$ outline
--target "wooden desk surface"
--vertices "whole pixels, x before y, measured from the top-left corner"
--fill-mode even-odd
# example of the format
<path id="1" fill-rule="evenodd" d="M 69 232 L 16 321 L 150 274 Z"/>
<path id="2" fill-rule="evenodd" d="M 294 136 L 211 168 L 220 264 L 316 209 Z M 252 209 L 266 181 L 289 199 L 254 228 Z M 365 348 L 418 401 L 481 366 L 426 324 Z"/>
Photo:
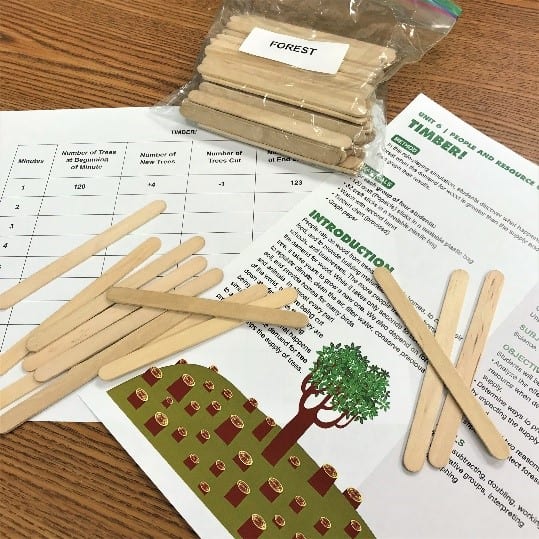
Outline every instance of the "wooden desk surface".
<path id="1" fill-rule="evenodd" d="M 0 109 L 7 110 L 137 106 L 153 105 L 191 78 L 199 49 L 221 3 L 216 0 L 83 0 L 0 0 Z M 0 535 L 10 538 L 22 537 L 133 538 L 196 537 L 189 527 L 100 424 L 81 424 L 28 423 L 0 440 Z M 537 29 L 539 25 L 539 5 L 536 0 L 459 0 L 464 12 L 450 34 L 418 63 L 403 68 L 390 82 L 388 92 L 388 118 L 396 116 L 420 91 L 489 136 L 535 162 L 539 161 L 539 76 L 537 72 Z"/>

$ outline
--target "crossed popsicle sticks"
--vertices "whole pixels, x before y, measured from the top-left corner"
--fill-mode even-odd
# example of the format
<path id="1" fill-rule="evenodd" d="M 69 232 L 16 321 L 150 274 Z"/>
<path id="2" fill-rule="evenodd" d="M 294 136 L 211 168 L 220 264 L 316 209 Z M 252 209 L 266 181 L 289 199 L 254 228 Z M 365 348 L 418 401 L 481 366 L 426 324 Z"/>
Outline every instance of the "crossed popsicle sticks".
<path id="1" fill-rule="evenodd" d="M 491 271 L 486 276 L 455 367 L 449 358 L 469 276 L 462 269 L 453 272 L 447 288 L 435 337 L 431 332 L 388 269 L 376 268 L 373 275 L 413 337 L 421 348 L 429 361 L 423 381 L 403 458 L 404 466 L 410 471 L 419 471 L 428 455 L 429 462 L 439 469 L 448 463 L 452 445 L 455 439 L 458 427 L 464 414 L 491 455 L 500 460 L 507 459 L 510 454 L 509 445 L 497 429 L 471 391 L 470 387 L 485 344 L 503 283 L 503 275 L 498 271 Z M 444 385 L 449 392 L 438 417 L 439 408 Z M 432 441 L 431 437 L 437 418 L 438 420 Z"/>

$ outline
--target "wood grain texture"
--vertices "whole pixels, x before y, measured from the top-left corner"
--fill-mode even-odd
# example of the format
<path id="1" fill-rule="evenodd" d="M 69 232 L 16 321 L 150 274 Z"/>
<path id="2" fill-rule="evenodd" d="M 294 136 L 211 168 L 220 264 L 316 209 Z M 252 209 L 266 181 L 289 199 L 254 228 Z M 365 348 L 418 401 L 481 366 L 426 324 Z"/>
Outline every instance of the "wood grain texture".
<path id="1" fill-rule="evenodd" d="M 162 245 L 158 238 L 151 238 L 140 245 L 106 271 L 63 305 L 40 323 L 39 328 L 48 326 L 65 317 L 70 315 L 90 300 L 94 298 L 131 271 L 145 259 L 150 257 Z M 20 360 L 24 359 L 29 353 L 25 343 L 35 329 L 25 336 L 0 355 L 0 376 L 6 372 Z"/>
<path id="2" fill-rule="evenodd" d="M 155 201 L 136 211 L 102 232 L 95 235 L 70 251 L 59 257 L 0 294 L 0 309 L 6 309 L 13 306 L 21 300 L 29 296 L 39 289 L 113 243 L 129 234 L 161 213 L 166 209 L 165 201 Z"/>
<path id="3" fill-rule="evenodd" d="M 232 318 L 237 320 L 301 328 L 308 324 L 309 320 L 307 315 L 297 311 L 289 310 L 277 310 L 246 305 L 240 306 L 233 303 L 208 298 L 190 297 L 177 294 L 163 293 L 120 287 L 112 287 L 107 293 L 108 299 L 118 303 L 142 306 L 192 314 L 199 314 L 224 318 Z"/>
<path id="4" fill-rule="evenodd" d="M 163 0 L 111 0 L 75 2 L 68 0 L 0 0 L 0 108 L 10 110 L 131 106 L 146 106 L 160 101 L 191 78 L 201 46 L 221 2 L 217 0 L 182 0 L 174 3 Z M 0 437 L 0 516 L 3 534 L 10 539 L 79 537 L 191 539 L 197 536 L 100 424 L 79 424 L 28 423 L 6 436 Z M 537 54 L 535 29 L 539 27 L 539 11 L 536 0 L 459 0 L 464 12 L 450 34 L 418 63 L 403 68 L 387 85 L 387 107 L 389 120 L 402 110 L 420 91 L 489 136 L 533 161 L 539 161 L 539 133 L 537 129 L 539 105 L 539 78 L 536 67 Z"/>
<path id="5" fill-rule="evenodd" d="M 406 445 L 403 457 L 403 465 L 409 472 L 418 472 L 425 462 L 442 401 L 444 386 L 430 363 L 427 363 Z M 444 353 L 450 358 L 455 341 L 455 337 L 469 279 L 467 272 L 463 270 L 454 270 L 451 275 L 446 291 L 435 332 L 435 337 Z"/>
<path id="6" fill-rule="evenodd" d="M 502 290 L 504 279 L 503 274 L 496 270 L 488 272 L 485 278 L 456 363 L 456 370 L 466 385 L 471 386 L 478 365 L 484 350 Z M 429 462 L 438 469 L 448 464 L 452 448 L 457 435 L 458 428 L 462 420 L 462 414 L 459 408 L 451 396 L 447 395 L 443 405 L 429 451 Z"/>
<path id="7" fill-rule="evenodd" d="M 379 267 L 373 271 L 374 278 L 380 286 L 414 339 L 423 351 L 431 366 L 435 369 L 436 373 L 460 408 L 491 455 L 501 460 L 507 459 L 510 455 L 510 449 L 502 434 L 496 427 L 478 400 L 460 376 L 404 292 L 387 268 Z"/>

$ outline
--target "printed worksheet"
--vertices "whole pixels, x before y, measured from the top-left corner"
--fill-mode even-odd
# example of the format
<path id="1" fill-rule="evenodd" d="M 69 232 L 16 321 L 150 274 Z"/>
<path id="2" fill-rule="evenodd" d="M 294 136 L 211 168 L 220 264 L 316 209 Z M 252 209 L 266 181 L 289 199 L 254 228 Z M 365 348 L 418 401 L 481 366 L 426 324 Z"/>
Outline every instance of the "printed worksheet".
<path id="1" fill-rule="evenodd" d="M 283 482 L 279 470 L 300 448 L 319 466 L 334 465 L 333 484 L 342 494 L 353 486 L 360 494 L 359 514 L 375 536 L 401 538 L 496 538 L 539 537 L 539 460 L 538 456 L 539 402 L 539 287 L 539 179 L 537 166 L 492 140 L 421 94 L 388 127 L 386 149 L 357 178 L 320 187 L 227 267 L 223 296 L 260 280 L 274 290 L 287 286 L 297 287 L 300 296 L 293 306 L 308 314 L 311 323 L 303 331 L 249 324 L 174 356 L 146 358 L 153 363 L 112 382 L 97 382 L 84 390 L 83 399 L 157 485 L 203 537 L 243 536 L 244 530 L 276 530 L 271 508 L 257 504 L 249 522 L 244 513 L 232 526 L 224 512 L 231 500 L 211 497 L 222 490 L 205 465 L 197 469 L 198 487 L 184 469 L 199 462 L 181 451 L 196 442 L 180 430 L 183 413 L 187 382 L 200 377 L 189 365 L 215 369 L 244 396 L 253 398 L 271 420 L 272 431 L 255 450 L 276 469 L 276 478 Z M 504 275 L 504 283 L 485 350 L 470 388 L 511 448 L 511 457 L 503 462 L 491 457 L 466 419 L 459 427 L 447 465 L 438 470 L 427 461 L 418 473 L 405 472 L 401 459 L 427 359 L 371 276 L 375 267 L 389 268 L 426 324 L 434 331 L 450 274 L 458 268 L 468 272 L 469 282 L 451 356 L 457 358 L 486 273 L 496 269 Z M 359 528 L 333 522 L 335 537 L 361 537 Z M 304 485 L 301 495 L 306 507 L 318 501 L 317 494 Z M 162 445 L 172 436 L 183 440 L 174 453 L 166 452 Z M 317 521 L 299 531 L 310 537 L 322 534 Z M 160 371 L 178 381 L 153 387 Z M 248 414 L 238 407 L 236 413 L 246 425 Z M 221 427 L 207 432 L 220 438 Z"/>
<path id="2" fill-rule="evenodd" d="M 194 235 L 204 236 L 205 246 L 201 253 L 208 259 L 208 267 L 222 267 L 310 192 L 326 181 L 338 181 L 337 176 L 279 155 L 218 137 L 191 125 L 180 116 L 177 107 L 0 112 L 0 291 L 4 291 L 54 260 L 153 200 L 163 199 L 168 207 L 163 214 L 73 269 L 10 309 L 0 312 L 0 353 L 8 348 L 95 278 L 148 237 L 155 236 L 161 240 L 160 255 Z M 93 420 L 93 416 L 76 396 L 64 400 L 35 418 L 41 420 Z M 23 376 L 22 368 L 17 366 L 0 378 L 0 389 Z"/>

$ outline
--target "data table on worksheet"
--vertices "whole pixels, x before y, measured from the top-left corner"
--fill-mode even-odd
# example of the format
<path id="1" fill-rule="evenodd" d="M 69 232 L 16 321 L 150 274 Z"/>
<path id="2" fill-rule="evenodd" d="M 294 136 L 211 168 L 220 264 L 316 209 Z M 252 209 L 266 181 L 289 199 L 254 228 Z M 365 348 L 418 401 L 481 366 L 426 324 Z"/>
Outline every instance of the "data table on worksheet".
<path id="1" fill-rule="evenodd" d="M 0 312 L 0 342 L 5 349 L 124 255 L 150 236 L 157 236 L 162 241 L 159 253 L 165 252 L 194 235 L 204 236 L 205 245 L 200 254 L 206 256 L 209 267 L 222 267 L 235 255 L 241 252 L 307 194 L 332 175 L 269 151 L 259 149 L 194 128 L 179 118 L 172 128 L 166 121 L 163 126 L 144 109 L 110 109 L 112 117 L 107 121 L 102 108 L 94 111 L 102 119 L 99 135 L 87 136 L 90 111 L 37 111 L 50 113 L 35 120 L 51 124 L 50 134 L 44 129 L 34 137 L 26 133 L 10 147 L 10 157 L 4 153 L 0 181 L 0 292 L 8 288 L 153 200 L 165 200 L 167 207 L 163 214 L 73 269 L 10 309 Z M 129 113 L 136 118 L 145 110 L 146 115 L 130 129 L 119 129 L 113 115 Z M 68 117 L 69 133 L 62 133 L 60 116 Z"/>

